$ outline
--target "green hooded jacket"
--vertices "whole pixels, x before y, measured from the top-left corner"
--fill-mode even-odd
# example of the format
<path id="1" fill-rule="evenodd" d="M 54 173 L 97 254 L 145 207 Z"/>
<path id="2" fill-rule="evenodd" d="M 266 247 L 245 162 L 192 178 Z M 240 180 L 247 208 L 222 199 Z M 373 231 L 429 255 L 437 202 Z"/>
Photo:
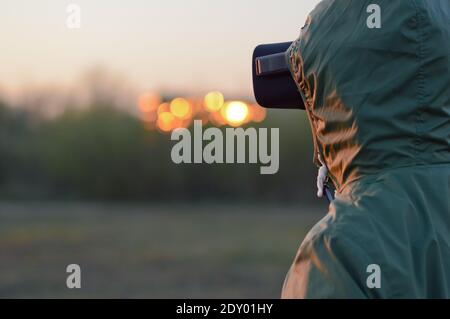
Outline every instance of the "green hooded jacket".
<path id="1" fill-rule="evenodd" d="M 329 170 L 329 176 L 337 191 L 335 201 L 330 205 L 328 215 L 312 229 L 301 246 L 283 287 L 283 298 L 450 298 L 450 0 L 326 0 L 321 2 L 311 14 L 299 37 L 288 51 L 291 72 L 303 97 L 313 132 L 317 165 L 319 155 Z M 381 25 L 376 25 L 377 9 L 381 10 Z"/>

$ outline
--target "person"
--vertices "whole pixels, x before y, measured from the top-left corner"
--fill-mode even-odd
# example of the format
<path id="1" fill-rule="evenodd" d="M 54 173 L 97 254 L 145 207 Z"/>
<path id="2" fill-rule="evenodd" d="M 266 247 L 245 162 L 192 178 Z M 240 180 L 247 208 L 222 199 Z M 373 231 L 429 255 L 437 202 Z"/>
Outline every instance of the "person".
<path id="1" fill-rule="evenodd" d="M 336 189 L 336 199 L 330 204 L 328 215 L 312 229 L 302 244 L 284 283 L 282 298 L 450 298 L 450 0 L 359 0 L 323 0 L 312 12 L 298 39 L 287 51 L 291 73 L 303 98 L 313 132 L 316 164 L 326 168 L 326 174 Z"/>

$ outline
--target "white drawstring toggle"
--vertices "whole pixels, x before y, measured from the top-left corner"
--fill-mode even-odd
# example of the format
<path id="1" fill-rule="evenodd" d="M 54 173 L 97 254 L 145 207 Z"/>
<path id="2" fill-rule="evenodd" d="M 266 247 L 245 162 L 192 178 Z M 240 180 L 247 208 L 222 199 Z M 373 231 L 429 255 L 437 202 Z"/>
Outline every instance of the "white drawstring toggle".
<path id="1" fill-rule="evenodd" d="M 319 170 L 318 172 L 317 181 L 317 186 L 318 190 L 317 195 L 319 198 L 322 198 L 324 194 L 324 190 L 326 179 L 327 181 L 328 174 L 328 170 L 326 166 L 320 157 L 319 155 L 319 160 L 322 165 Z"/>

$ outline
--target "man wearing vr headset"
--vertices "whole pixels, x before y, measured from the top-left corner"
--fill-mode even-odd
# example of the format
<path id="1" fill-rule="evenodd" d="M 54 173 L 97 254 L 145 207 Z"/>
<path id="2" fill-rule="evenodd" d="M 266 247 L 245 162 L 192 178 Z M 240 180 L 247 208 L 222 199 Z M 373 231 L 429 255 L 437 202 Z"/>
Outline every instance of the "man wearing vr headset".
<path id="1" fill-rule="evenodd" d="M 318 182 L 320 196 L 323 192 L 325 176 L 336 189 L 336 198 L 331 201 L 328 215 L 312 229 L 301 246 L 284 284 L 283 298 L 450 298 L 450 0 L 326 0 L 321 2 L 311 14 L 298 40 L 293 43 L 260 46 L 254 51 L 254 87 L 257 100 L 262 106 L 284 108 L 290 107 L 305 108 L 310 121 L 315 145 L 315 163 L 322 169 Z M 368 23 L 369 7 L 375 4 L 381 9 L 381 26 L 373 27 Z"/>

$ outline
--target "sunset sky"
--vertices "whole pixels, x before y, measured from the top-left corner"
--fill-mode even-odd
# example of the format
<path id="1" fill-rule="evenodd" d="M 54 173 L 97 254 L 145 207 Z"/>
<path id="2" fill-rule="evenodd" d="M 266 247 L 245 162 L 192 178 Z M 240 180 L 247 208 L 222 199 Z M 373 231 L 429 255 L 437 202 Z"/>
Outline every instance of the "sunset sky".
<path id="1" fill-rule="evenodd" d="M 116 72 L 141 89 L 168 90 L 190 93 L 218 90 L 230 94 L 250 96 L 251 89 L 250 59 L 254 46 L 260 43 L 295 40 L 309 12 L 320 0 L 246 0 L 242 1 L 216 0 L 133 0 L 126 1 L 112 0 L 84 0 L 72 1 L 50 0 L 1 0 L 0 21 L 0 37 L 2 41 L 0 59 L 0 89 L 16 89 L 26 85 L 42 85 L 46 84 L 69 85 L 76 82 L 86 70 L 99 65 Z M 66 26 L 66 6 L 71 3 L 77 3 L 81 8 L 82 28 L 77 30 L 69 30 Z"/>

